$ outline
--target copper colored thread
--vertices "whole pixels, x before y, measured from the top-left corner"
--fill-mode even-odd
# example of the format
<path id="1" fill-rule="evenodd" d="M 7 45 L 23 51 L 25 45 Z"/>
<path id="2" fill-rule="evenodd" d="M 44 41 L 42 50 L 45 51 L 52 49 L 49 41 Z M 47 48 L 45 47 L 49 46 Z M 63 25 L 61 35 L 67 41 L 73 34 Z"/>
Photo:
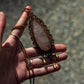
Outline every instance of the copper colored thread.
<path id="1" fill-rule="evenodd" d="M 30 82 L 30 84 L 32 84 L 32 82 L 30 72 L 30 68 L 28 66 L 28 62 L 30 59 L 30 58 L 27 54 L 23 45 L 21 41 L 19 39 L 19 43 L 22 51 L 25 57 L 25 60 L 26 66 L 29 72 Z M 20 26 L 16 26 L 11 30 L 18 29 L 23 29 L 28 25 L 24 25 Z M 33 84 L 34 84 L 34 71 L 33 73 Z M 17 82 L 18 82 L 18 81 L 17 80 Z"/>

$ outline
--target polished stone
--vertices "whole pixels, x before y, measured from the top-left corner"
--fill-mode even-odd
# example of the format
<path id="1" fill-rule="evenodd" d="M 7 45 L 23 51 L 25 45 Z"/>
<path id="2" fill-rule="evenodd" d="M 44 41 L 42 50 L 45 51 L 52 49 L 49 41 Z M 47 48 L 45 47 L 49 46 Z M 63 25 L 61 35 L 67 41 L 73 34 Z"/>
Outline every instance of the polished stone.
<path id="1" fill-rule="evenodd" d="M 43 28 L 42 29 L 43 26 L 38 23 L 38 22 L 34 20 L 33 23 L 33 30 L 35 38 L 36 41 L 38 45 L 42 50 L 47 51 L 51 48 L 51 44 L 49 39 L 48 36 Z"/>

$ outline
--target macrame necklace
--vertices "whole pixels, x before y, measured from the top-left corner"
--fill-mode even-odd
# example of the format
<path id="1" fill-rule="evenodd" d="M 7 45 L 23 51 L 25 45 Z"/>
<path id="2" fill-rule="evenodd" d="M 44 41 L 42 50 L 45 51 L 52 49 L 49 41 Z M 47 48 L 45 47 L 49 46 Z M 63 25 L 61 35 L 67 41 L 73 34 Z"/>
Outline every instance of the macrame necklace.
<path id="1" fill-rule="evenodd" d="M 58 57 L 58 55 L 57 55 L 55 47 L 53 38 L 51 34 L 50 33 L 50 32 L 47 27 L 41 19 L 40 19 L 35 15 L 34 15 L 32 11 L 29 11 L 29 26 L 28 26 L 30 33 L 31 38 L 33 42 L 33 44 L 38 50 L 42 56 L 43 58 L 43 62 L 46 63 L 45 57 L 47 57 L 53 62 L 54 66 L 55 69 L 56 67 L 53 61 L 53 53 L 54 51 L 57 59 Z M 29 9 L 25 8 L 25 11 Z"/>
<path id="2" fill-rule="evenodd" d="M 56 69 L 55 62 L 54 64 L 53 57 L 54 53 L 55 54 L 57 59 L 59 57 L 56 52 L 56 48 L 55 47 L 53 38 L 51 34 L 50 33 L 50 32 L 47 27 L 41 19 L 40 19 L 35 15 L 34 15 L 32 11 L 31 11 L 27 8 L 26 8 L 23 10 L 29 14 L 29 21 L 28 30 L 29 28 L 31 38 L 33 42 L 33 44 L 38 50 L 43 59 L 43 61 L 46 65 L 46 60 L 45 59 L 46 57 L 50 59 L 52 61 L 54 69 Z M 30 60 L 29 56 L 27 56 L 27 54 L 21 41 L 19 40 L 20 45 L 21 49 L 23 52 L 25 57 L 25 61 L 27 65 L 27 70 L 28 68 L 30 78 L 30 84 L 34 84 L 34 79 L 35 81 L 34 77 L 34 73 L 33 69 L 32 69 L 29 67 L 28 67 L 28 63 Z M 14 29 L 19 29 L 17 28 L 21 29 L 26 27 L 23 25 L 22 26 L 18 26 L 13 28 Z M 33 75 L 33 77 L 32 75 L 33 81 L 31 78 L 30 70 L 32 70 Z"/>

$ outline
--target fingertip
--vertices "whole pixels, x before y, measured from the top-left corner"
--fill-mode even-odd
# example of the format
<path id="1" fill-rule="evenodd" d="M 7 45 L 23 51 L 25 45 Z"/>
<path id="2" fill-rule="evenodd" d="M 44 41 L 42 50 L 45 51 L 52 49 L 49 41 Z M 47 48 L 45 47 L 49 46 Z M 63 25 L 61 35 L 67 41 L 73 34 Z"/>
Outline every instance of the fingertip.
<path id="1" fill-rule="evenodd" d="M 58 52 L 61 52 L 59 51 L 63 52 L 67 50 L 67 49 L 66 45 L 62 44 L 55 44 L 55 47 Z"/>
<path id="2" fill-rule="evenodd" d="M 4 12 L 0 12 L 0 19 L 4 19 L 5 21 L 6 18 Z"/>
<path id="3" fill-rule="evenodd" d="M 31 12 L 31 7 L 30 6 L 26 6 L 24 10 L 23 9 L 22 17 L 21 18 L 25 19 L 27 22 L 28 18 L 29 14 L 28 14 L 30 10 Z"/>
<path id="4" fill-rule="evenodd" d="M 0 14 L 0 20 L 2 20 L 2 19 L 5 20 L 5 16 L 4 12 L 1 11 Z M 1 21 L 1 22 L 2 22 L 3 21 Z"/>
<path id="5" fill-rule="evenodd" d="M 5 27 L 6 19 L 5 14 L 2 12 L 0 12 L 0 28 L 4 29 L 3 28 Z"/>
<path id="6" fill-rule="evenodd" d="M 31 10 L 31 6 L 26 6 L 27 9 Z"/>
<path id="7" fill-rule="evenodd" d="M 4 12 L 0 11 L 0 15 L 4 16 L 5 15 Z"/>
<path id="8" fill-rule="evenodd" d="M 56 64 L 56 71 L 60 70 L 61 69 L 61 65 L 60 64 Z"/>
<path id="9" fill-rule="evenodd" d="M 59 62 L 67 59 L 68 55 L 65 51 L 64 53 L 62 53 L 58 55 L 59 57 L 59 59 L 55 59 L 57 63 L 58 62 Z"/>
<path id="10" fill-rule="evenodd" d="M 55 44 L 55 46 L 59 46 L 65 48 L 67 48 L 65 44 Z"/>
<path id="11" fill-rule="evenodd" d="M 68 57 L 68 54 L 66 52 L 65 54 L 65 59 L 69 58 Z"/>
<path id="12" fill-rule="evenodd" d="M 68 54 L 67 53 L 63 53 L 63 60 L 66 60 L 68 56 Z"/>
<path id="13" fill-rule="evenodd" d="M 66 51 L 67 49 L 66 45 L 62 44 L 62 45 L 65 49 Z"/>

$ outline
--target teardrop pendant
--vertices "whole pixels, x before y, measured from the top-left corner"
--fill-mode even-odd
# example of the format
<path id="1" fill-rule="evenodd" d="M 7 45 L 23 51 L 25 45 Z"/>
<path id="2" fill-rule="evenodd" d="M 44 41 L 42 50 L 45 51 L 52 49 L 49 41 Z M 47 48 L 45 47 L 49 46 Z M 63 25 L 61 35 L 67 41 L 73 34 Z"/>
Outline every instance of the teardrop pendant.
<path id="1" fill-rule="evenodd" d="M 44 51 L 48 51 L 51 47 L 51 43 L 49 38 L 47 34 L 46 35 L 46 31 L 44 27 L 42 27 L 42 26 L 37 19 L 32 21 L 32 27 L 33 25 L 32 29 L 33 27 L 32 31 L 33 29 L 33 34 L 36 42 L 40 49 Z"/>
<path id="2" fill-rule="evenodd" d="M 51 36 L 49 29 L 48 31 L 47 27 L 42 20 L 37 17 L 37 16 L 32 13 L 34 12 L 29 11 L 29 27 L 30 35 L 34 45 L 39 51 L 42 56 L 43 57 L 43 62 L 46 63 L 46 60 L 44 58 L 47 57 L 51 60 L 53 61 L 53 54 L 51 53 L 55 52 L 57 59 L 58 57 L 58 56 L 56 52 L 55 46 L 54 45 L 54 41 L 52 35 Z"/>

